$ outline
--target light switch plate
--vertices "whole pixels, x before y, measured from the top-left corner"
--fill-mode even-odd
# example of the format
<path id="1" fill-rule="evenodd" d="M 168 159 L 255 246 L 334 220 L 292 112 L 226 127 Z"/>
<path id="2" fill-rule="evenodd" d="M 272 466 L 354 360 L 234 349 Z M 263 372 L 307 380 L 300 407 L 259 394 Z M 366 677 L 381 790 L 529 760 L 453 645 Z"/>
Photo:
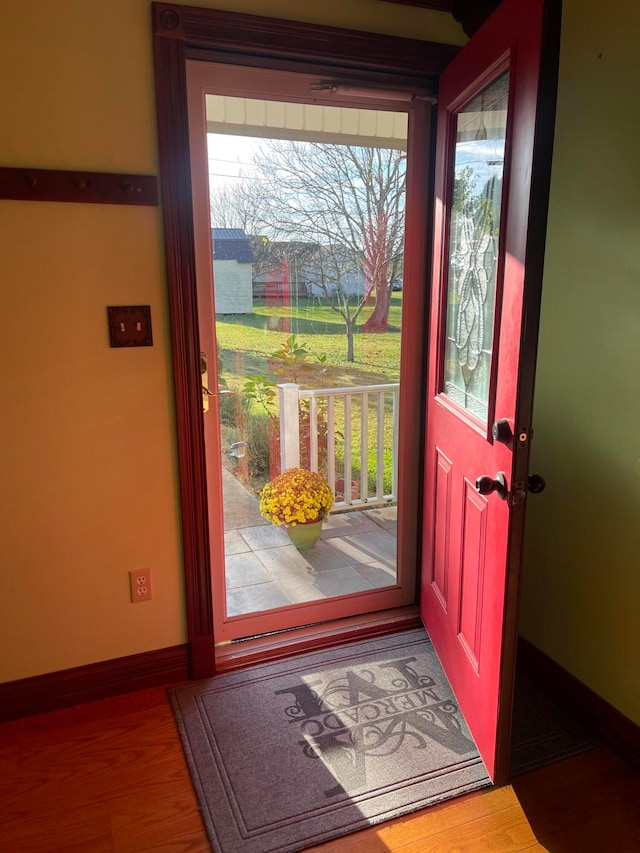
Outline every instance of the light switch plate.
<path id="1" fill-rule="evenodd" d="M 107 307 L 110 343 L 110 347 L 130 347 L 153 346 L 150 305 L 145 306 L 111 306 Z"/>

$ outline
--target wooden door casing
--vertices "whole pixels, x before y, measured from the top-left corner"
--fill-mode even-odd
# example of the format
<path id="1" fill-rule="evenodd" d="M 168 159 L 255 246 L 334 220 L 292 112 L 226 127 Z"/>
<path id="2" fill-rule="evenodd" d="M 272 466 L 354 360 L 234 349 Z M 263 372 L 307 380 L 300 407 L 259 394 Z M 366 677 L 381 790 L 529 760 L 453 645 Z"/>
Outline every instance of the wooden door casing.
<path id="1" fill-rule="evenodd" d="M 208 506 L 202 414 L 200 363 L 190 167 L 187 155 L 189 144 L 186 79 L 187 59 L 218 59 L 222 56 L 253 65 L 259 55 L 261 66 L 285 70 L 292 68 L 317 73 L 319 67 L 346 82 L 355 80 L 373 85 L 434 86 L 441 71 L 459 51 L 455 46 L 242 14 L 163 3 L 151 3 L 157 120 L 169 317 L 175 404 L 185 584 L 186 616 L 192 678 L 206 677 L 215 673 Z M 416 269 L 425 263 L 416 259 Z M 411 462 L 417 477 L 420 470 Z"/>

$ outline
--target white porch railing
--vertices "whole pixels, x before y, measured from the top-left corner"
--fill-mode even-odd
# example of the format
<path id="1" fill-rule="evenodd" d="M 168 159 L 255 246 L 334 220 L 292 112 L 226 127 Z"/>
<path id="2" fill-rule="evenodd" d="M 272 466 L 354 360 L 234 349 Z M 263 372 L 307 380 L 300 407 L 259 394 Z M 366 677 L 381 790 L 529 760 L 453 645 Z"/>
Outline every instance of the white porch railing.
<path id="1" fill-rule="evenodd" d="M 281 470 L 301 465 L 301 422 L 305 425 L 302 431 L 303 450 L 311 470 L 325 472 L 335 498 L 333 511 L 384 506 L 397 500 L 398 416 L 399 384 L 315 389 L 301 389 L 295 383 L 278 384 L 280 409 L 280 442 Z M 369 460 L 375 460 L 375 485 L 369 483 Z M 359 461 L 357 477 L 354 481 L 354 454 Z M 300 401 L 308 401 L 303 413 Z M 341 446 L 342 460 L 338 452 Z"/>

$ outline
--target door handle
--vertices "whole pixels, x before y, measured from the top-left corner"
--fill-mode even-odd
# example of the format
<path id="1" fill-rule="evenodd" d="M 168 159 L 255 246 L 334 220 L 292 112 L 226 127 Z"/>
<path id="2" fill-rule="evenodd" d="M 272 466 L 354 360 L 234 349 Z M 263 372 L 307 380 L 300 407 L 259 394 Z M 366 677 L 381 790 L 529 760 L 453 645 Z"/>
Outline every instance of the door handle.
<path id="1" fill-rule="evenodd" d="M 202 392 L 202 409 L 204 413 L 209 412 L 209 401 L 208 397 L 213 395 L 208 388 L 208 380 L 207 357 L 205 352 L 201 350 L 200 355 L 201 390 Z"/>
<path id="2" fill-rule="evenodd" d="M 209 408 L 209 397 L 219 396 L 229 394 L 233 396 L 234 392 L 219 385 L 217 393 L 212 391 L 208 388 L 208 377 L 207 356 L 205 352 L 201 351 L 200 356 L 201 387 L 203 412 L 208 412 Z"/>
<path id="3" fill-rule="evenodd" d="M 478 492 L 483 495 L 488 495 L 495 491 L 502 500 L 506 500 L 508 496 L 508 490 L 506 478 L 504 472 L 498 472 L 494 478 L 488 475 L 484 475 L 477 478 L 475 487 Z"/>
<path id="4" fill-rule="evenodd" d="M 221 387 L 218 392 L 214 392 L 209 389 L 204 385 L 202 385 L 202 394 L 206 396 L 214 396 L 233 395 L 236 393 L 226 388 Z"/>

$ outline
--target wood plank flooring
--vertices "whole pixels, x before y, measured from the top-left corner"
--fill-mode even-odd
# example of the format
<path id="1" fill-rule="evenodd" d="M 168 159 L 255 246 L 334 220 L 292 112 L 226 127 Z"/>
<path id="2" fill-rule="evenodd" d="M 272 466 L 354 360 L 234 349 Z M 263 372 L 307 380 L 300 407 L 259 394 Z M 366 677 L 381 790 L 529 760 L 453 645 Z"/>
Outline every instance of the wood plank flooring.
<path id="1" fill-rule="evenodd" d="M 7 853 L 206 853 L 210 850 L 164 689 L 153 689 L 0 725 L 0 850 Z M 312 848 L 313 853 L 514 853 L 545 850 L 556 853 L 623 853 L 640 850 L 640 774 L 603 748 L 517 778 L 512 786 L 481 792 Z"/>

